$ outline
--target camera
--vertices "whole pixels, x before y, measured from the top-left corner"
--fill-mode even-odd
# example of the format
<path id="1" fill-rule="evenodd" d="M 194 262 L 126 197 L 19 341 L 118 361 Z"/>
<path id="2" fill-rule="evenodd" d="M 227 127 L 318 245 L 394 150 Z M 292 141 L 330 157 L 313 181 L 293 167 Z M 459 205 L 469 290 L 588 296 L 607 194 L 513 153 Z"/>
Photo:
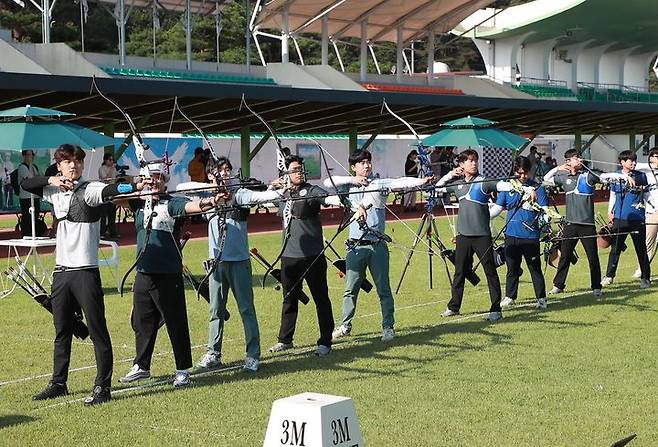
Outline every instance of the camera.
<path id="1" fill-rule="evenodd" d="M 117 172 L 116 179 L 117 182 L 123 182 L 127 181 L 128 177 L 127 173 L 126 172 L 129 168 L 129 166 L 125 165 L 115 165 L 115 168 Z"/>

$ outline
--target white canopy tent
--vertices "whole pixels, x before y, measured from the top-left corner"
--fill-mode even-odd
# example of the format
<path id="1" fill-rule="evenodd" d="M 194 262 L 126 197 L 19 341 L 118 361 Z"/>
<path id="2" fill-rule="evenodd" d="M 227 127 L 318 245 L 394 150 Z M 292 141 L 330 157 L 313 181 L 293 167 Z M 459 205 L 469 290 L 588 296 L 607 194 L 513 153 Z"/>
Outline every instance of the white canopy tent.
<path id="1" fill-rule="evenodd" d="M 434 34 L 448 32 L 464 19 L 477 10 L 491 4 L 494 0 L 268 0 L 258 0 L 250 25 L 257 44 L 259 35 L 280 39 L 282 43 L 282 63 L 289 62 L 288 40 L 292 38 L 299 53 L 295 38 L 298 33 L 317 33 L 322 35 L 322 64 L 328 64 L 328 49 L 330 40 L 340 59 L 335 42 L 343 37 L 355 37 L 361 39 L 361 71 L 364 76 L 367 64 L 368 51 L 374 56 L 371 45 L 375 42 L 382 41 L 398 42 L 397 75 L 403 71 L 403 46 L 421 38 L 432 37 L 428 42 L 428 52 L 433 54 Z M 261 29 L 281 29 L 280 36 L 261 31 Z"/>

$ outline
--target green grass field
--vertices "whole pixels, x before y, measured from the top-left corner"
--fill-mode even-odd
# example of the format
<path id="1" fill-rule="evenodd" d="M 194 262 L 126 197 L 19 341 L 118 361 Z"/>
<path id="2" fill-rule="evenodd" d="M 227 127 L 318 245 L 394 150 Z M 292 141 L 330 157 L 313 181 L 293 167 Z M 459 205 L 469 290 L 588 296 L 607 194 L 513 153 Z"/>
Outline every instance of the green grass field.
<path id="1" fill-rule="evenodd" d="M 95 374 L 92 344 L 75 340 L 68 386 L 73 395 L 45 402 L 34 403 L 30 398 L 47 383 L 51 369 L 53 328 L 48 314 L 21 292 L 0 300 L 0 359 L 0 445 L 190 445 L 253 446 L 262 445 L 273 400 L 308 391 L 353 397 L 364 437 L 368 446 L 557 446 L 606 446 L 631 433 L 639 434 L 631 446 L 658 446 L 658 385 L 656 381 L 658 350 L 658 294 L 655 287 L 641 291 L 630 277 L 636 266 L 632 249 L 623 255 L 616 282 L 598 299 L 589 294 L 589 275 L 585 255 L 571 271 L 566 294 L 550 298 L 547 311 L 535 310 L 528 274 L 522 278 L 519 305 L 494 325 L 481 319 L 489 304 L 485 281 L 477 288 L 467 286 L 461 317 L 443 320 L 439 315 L 449 299 L 449 285 L 439 259 L 434 260 L 434 290 L 428 290 L 427 257 L 420 244 L 396 301 L 397 337 L 392 343 L 380 342 L 381 316 L 375 293 L 361 295 L 352 336 L 334 346 L 331 356 L 319 359 L 311 355 L 318 335 L 313 305 L 301 308 L 294 352 L 274 356 L 266 351 L 276 341 L 282 296 L 269 285 L 264 291 L 259 285 L 263 271 L 254 264 L 254 282 L 263 353 L 261 370 L 255 375 L 239 372 L 244 356 L 243 332 L 233 297 L 228 299 L 232 317 L 226 327 L 222 369 L 193 376 L 194 386 L 176 391 L 169 383 L 174 367 L 167 334 L 161 329 L 152 368 L 153 378 L 135 389 L 116 382 L 130 367 L 135 345 L 129 322 L 131 297 L 118 297 L 110 270 L 103 268 L 108 323 L 113 342 L 115 362 L 113 402 L 96 408 L 84 408 L 80 401 L 90 392 Z M 187 291 L 194 361 L 202 356 L 206 339 L 207 304 Z M 251 235 L 250 243 L 270 259 L 279 251 L 279 235 Z M 206 253 L 206 241 L 196 241 L 186 247 L 186 261 L 196 273 Z M 391 245 L 391 285 L 395 289 L 407 250 Z M 329 275 L 335 320 L 341 315 L 342 282 L 331 269 Z M 410 246 L 413 236 L 398 223 L 390 225 L 387 232 L 401 245 Z M 133 248 L 122 249 L 121 275 L 133 261 Z M 443 237 L 449 234 L 446 219 L 439 220 Z M 549 267 L 546 275 L 549 286 L 555 271 Z M 604 266 L 609 252 L 600 252 Z M 408 223 L 415 230 L 417 221 Z"/>

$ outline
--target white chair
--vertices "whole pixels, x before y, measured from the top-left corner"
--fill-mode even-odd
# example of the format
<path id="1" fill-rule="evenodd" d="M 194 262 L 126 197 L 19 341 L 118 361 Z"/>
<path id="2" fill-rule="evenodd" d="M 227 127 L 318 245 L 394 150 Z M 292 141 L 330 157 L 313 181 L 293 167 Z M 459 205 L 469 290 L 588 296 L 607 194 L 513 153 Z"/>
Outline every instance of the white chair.
<path id="1" fill-rule="evenodd" d="M 120 279 L 118 273 L 119 255 L 118 248 L 118 244 L 114 241 L 100 240 L 99 245 L 106 245 L 112 247 L 112 255 L 109 259 L 103 256 L 99 257 L 98 263 L 99 267 L 105 266 L 113 268 L 114 272 L 114 276 L 116 281 L 117 291 L 120 292 Z"/>

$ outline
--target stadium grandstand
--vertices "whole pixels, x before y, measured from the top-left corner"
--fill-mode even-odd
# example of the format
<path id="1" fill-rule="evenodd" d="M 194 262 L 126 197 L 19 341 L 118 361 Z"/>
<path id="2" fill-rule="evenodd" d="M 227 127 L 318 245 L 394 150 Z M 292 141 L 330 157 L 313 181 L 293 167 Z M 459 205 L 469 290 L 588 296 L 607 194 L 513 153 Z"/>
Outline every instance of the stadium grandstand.
<path id="1" fill-rule="evenodd" d="M 123 117 L 96 94 L 89 94 L 92 77 L 128 111 L 142 132 L 196 132 L 183 118 L 171 120 L 170 102 L 175 94 L 190 117 L 206 132 L 242 134 L 241 160 L 248 164 L 269 137 L 265 134 L 254 150 L 250 148 L 249 134 L 266 130 L 256 118 L 238 109 L 244 94 L 278 133 L 297 133 L 346 134 L 349 150 L 355 149 L 360 135 L 368 146 L 378 134 L 409 134 L 409 130 L 401 123 L 380 114 L 383 98 L 422 134 L 434 133 L 442 122 L 469 114 L 498 121 L 502 128 L 533 138 L 542 134 L 573 135 L 575 145 L 589 147 L 599 135 L 622 135 L 623 140 L 611 146 L 636 149 L 651 142 L 658 131 L 658 102 L 648 88 L 649 65 L 658 45 L 655 22 L 635 19 L 655 16 L 652 2 L 629 0 L 621 14 L 610 0 L 575 0 L 539 0 L 507 9 L 480 9 L 493 3 L 487 0 L 412 1 L 396 2 L 387 0 L 285 1 L 256 2 L 249 25 L 250 35 L 257 41 L 265 36 L 281 40 L 281 59 L 258 66 L 195 61 L 188 60 L 169 60 L 127 55 L 77 52 L 62 43 L 31 44 L 12 42 L 10 33 L 0 31 L 0 105 L 7 108 L 26 104 L 63 109 L 76 114 L 70 121 L 106 132 L 129 132 Z M 482 54 L 488 73 L 435 72 L 435 35 L 450 32 L 472 38 Z M 342 37 L 361 37 L 359 73 L 347 73 L 326 64 L 332 43 Z M 298 54 L 299 63 L 290 62 L 289 44 L 299 32 L 318 32 L 323 64 L 303 65 L 304 55 Z M 397 46 L 396 71 L 390 74 L 367 72 L 368 60 L 377 61 L 371 44 L 380 41 L 394 41 Z M 415 74 L 405 51 L 411 42 L 426 39 L 429 71 Z M 221 10 L 223 2 L 170 1 L 162 5 L 175 11 L 212 14 Z M 113 13 L 126 7 L 122 0 L 101 0 Z M 596 24 L 615 14 L 616 22 L 600 30 Z M 153 7 L 145 0 L 134 7 Z"/>

